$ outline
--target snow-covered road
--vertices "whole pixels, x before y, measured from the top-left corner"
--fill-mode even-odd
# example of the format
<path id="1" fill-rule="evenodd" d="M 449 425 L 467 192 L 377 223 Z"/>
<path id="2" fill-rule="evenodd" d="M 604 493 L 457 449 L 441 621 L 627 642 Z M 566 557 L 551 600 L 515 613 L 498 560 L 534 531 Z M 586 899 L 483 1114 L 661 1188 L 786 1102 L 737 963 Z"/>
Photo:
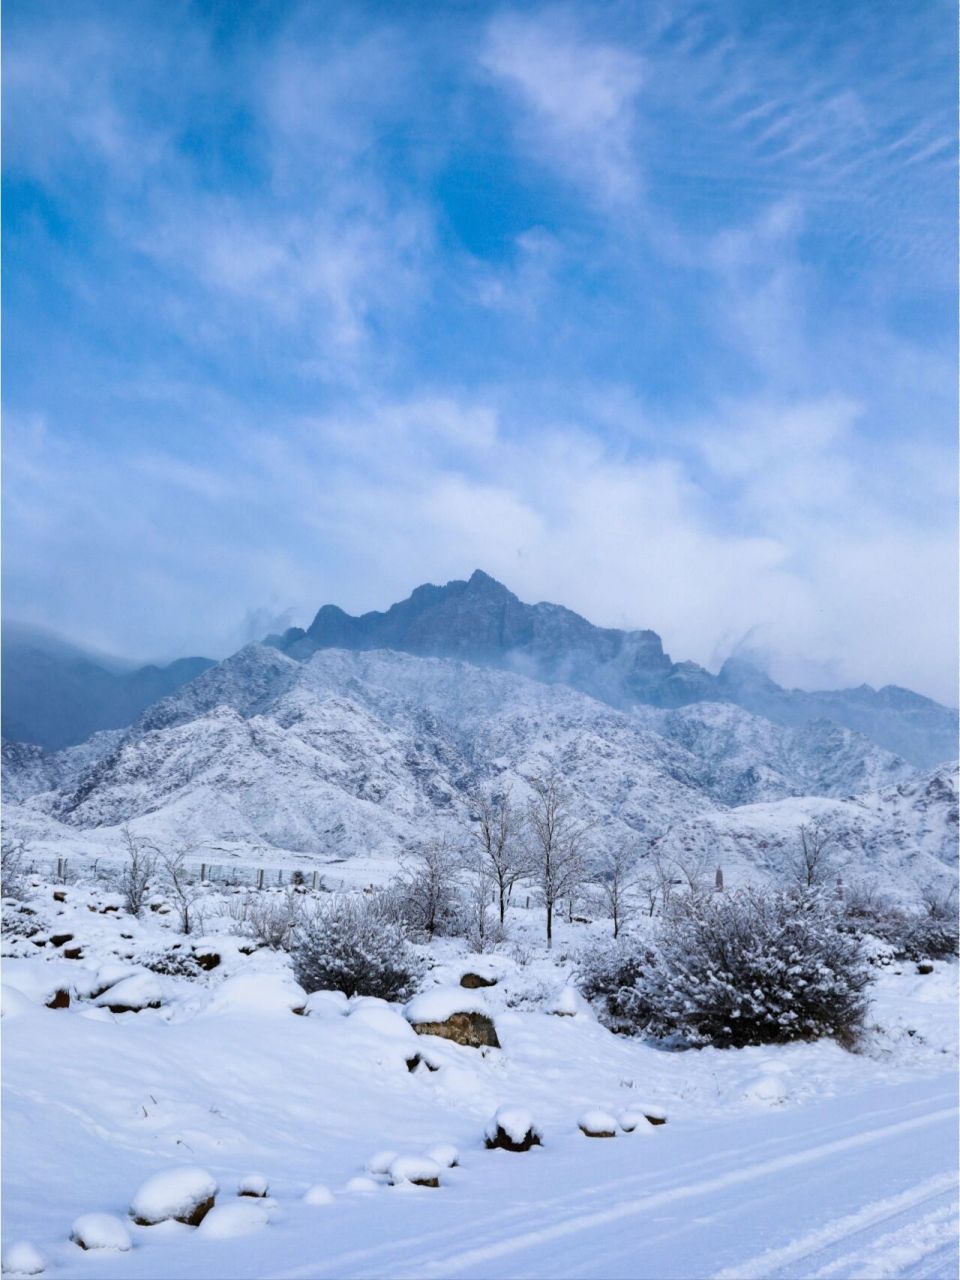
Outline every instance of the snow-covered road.
<path id="1" fill-rule="evenodd" d="M 957 1275 L 957 1099 L 954 1079 L 947 1075 L 906 1085 L 874 1086 L 865 1094 L 708 1125 L 682 1119 L 648 1135 L 589 1141 L 578 1134 L 525 1155 L 467 1149 L 441 1188 L 337 1195 L 333 1204 L 320 1209 L 280 1196 L 270 1228 L 243 1239 L 205 1242 L 188 1229 L 121 1257 L 61 1256 L 55 1275 L 83 1277 L 228 1277 L 285 1280 L 416 1277 L 606 1277 L 771 1280 L 775 1277 L 911 1277 L 939 1280 Z"/>

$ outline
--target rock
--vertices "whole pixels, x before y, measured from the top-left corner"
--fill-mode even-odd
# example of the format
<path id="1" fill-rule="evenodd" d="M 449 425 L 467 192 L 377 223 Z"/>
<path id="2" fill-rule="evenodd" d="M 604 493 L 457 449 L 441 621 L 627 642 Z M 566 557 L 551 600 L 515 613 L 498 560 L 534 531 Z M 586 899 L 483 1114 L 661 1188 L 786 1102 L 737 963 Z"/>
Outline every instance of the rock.
<path id="1" fill-rule="evenodd" d="M 315 1206 L 325 1206 L 333 1203 L 333 1195 L 327 1186 L 320 1184 L 315 1184 L 307 1189 L 303 1197 L 304 1203 Z"/>
<path id="2" fill-rule="evenodd" d="M 388 1172 L 391 1185 L 398 1186 L 406 1184 L 425 1187 L 436 1188 L 440 1187 L 440 1166 L 433 1160 L 425 1156 L 399 1156 L 391 1162 Z"/>
<path id="3" fill-rule="evenodd" d="M 450 1168 L 459 1166 L 459 1153 L 457 1148 L 451 1144 L 440 1143 L 430 1148 L 425 1154 L 428 1159 L 432 1160 L 442 1168 Z"/>
<path id="4" fill-rule="evenodd" d="M 616 1136 L 617 1128 L 617 1120 L 608 1113 L 598 1109 L 591 1109 L 581 1115 L 578 1124 L 580 1131 L 586 1136 L 593 1138 L 612 1138 Z"/>
<path id="5" fill-rule="evenodd" d="M 542 1137 L 529 1112 L 517 1107 L 504 1106 L 499 1108 L 487 1125 L 485 1133 L 485 1145 L 487 1149 L 500 1149 L 513 1152 L 525 1152 L 536 1146 L 542 1145 Z"/>
<path id="6" fill-rule="evenodd" d="M 62 988 L 56 990 L 51 997 L 46 1003 L 46 1007 L 50 1009 L 55 1009 L 68 1008 L 70 1005 L 70 992 L 66 989 Z"/>
<path id="7" fill-rule="evenodd" d="M 66 892 L 62 890 L 53 891 L 53 901 L 60 903 L 66 903 Z"/>
<path id="8" fill-rule="evenodd" d="M 62 934 L 50 935 L 50 941 L 53 946 L 60 947 L 73 940 L 74 935 L 71 933 L 66 933 Z"/>
<path id="9" fill-rule="evenodd" d="M 98 1007 L 105 1007 L 116 1014 L 159 1008 L 162 1001 L 162 989 L 154 975 L 147 973 L 138 973 L 120 980 L 95 997 L 94 1002 Z"/>
<path id="10" fill-rule="evenodd" d="M 265 1198 L 268 1193 L 268 1181 L 264 1175 L 257 1173 L 251 1173 L 242 1178 L 238 1186 L 238 1195 L 242 1197 Z"/>
<path id="11" fill-rule="evenodd" d="M 651 1125 L 657 1126 L 662 1125 L 667 1123 L 667 1116 L 665 1111 L 661 1108 L 647 1105 L 642 1108 L 644 1116 Z"/>
<path id="12" fill-rule="evenodd" d="M 463 975 L 460 980 L 460 987 L 467 989 L 489 988 L 496 985 L 498 980 L 494 977 L 488 977 L 472 972 Z"/>
<path id="13" fill-rule="evenodd" d="M 77 946 L 70 948 L 65 948 L 63 952 L 64 959 L 77 960 L 81 959 L 83 954 L 82 947 Z"/>
<path id="14" fill-rule="evenodd" d="M 487 1014 L 472 1012 L 453 1014 L 442 1022 L 413 1023 L 413 1030 L 420 1035 L 435 1035 L 465 1046 L 476 1047 L 486 1046 L 500 1048 L 500 1044 L 494 1024 Z"/>
<path id="15" fill-rule="evenodd" d="M 201 969 L 207 971 L 211 971 L 220 965 L 221 961 L 220 955 L 211 951 L 203 951 L 199 952 L 194 952 L 194 959 Z"/>
<path id="16" fill-rule="evenodd" d="M 166 1170 L 153 1176 L 141 1185 L 132 1203 L 130 1213 L 137 1225 L 148 1226 L 169 1220 L 173 1220 L 197 1227 L 214 1205 L 218 1187 L 214 1178 L 207 1171 L 197 1167 L 181 1167 Z"/>
<path id="17" fill-rule="evenodd" d="M 429 1072 L 435 1072 L 440 1069 L 438 1065 L 431 1062 L 420 1053 L 406 1059 L 407 1070 L 412 1073 L 416 1071 L 421 1065 L 426 1067 Z"/>
<path id="18" fill-rule="evenodd" d="M 84 1250 L 103 1250 L 124 1252 L 130 1250 L 132 1246 L 131 1239 L 124 1223 L 113 1215 L 105 1213 L 90 1213 L 79 1216 L 73 1223 L 70 1240 Z"/>
<path id="19" fill-rule="evenodd" d="M 916 972 L 920 975 L 928 975 L 934 973 L 934 966 L 932 962 L 928 961 L 922 961 L 917 964 Z"/>
<path id="20" fill-rule="evenodd" d="M 2 1270 L 4 1275 L 17 1276 L 30 1276 L 42 1274 L 45 1269 L 45 1259 L 33 1245 L 25 1240 L 13 1244 L 4 1249 L 2 1257 Z"/>

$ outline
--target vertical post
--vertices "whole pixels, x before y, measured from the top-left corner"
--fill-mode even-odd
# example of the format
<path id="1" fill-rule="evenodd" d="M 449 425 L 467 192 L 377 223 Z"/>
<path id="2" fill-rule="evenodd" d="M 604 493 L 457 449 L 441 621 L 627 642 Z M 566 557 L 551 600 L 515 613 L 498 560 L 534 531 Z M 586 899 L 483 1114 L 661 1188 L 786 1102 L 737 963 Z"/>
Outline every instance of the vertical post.
<path id="1" fill-rule="evenodd" d="M 278 885 L 282 885 L 283 881 L 283 873 L 282 868 L 278 870 L 278 877 L 277 881 Z"/>
<path id="2" fill-rule="evenodd" d="M 58 857 L 57 864 L 57 877 L 58 881 L 62 881 L 64 878 L 64 861 L 62 857 Z"/>
<path id="3" fill-rule="evenodd" d="M 724 890 L 724 878 L 722 868 L 718 866 L 716 871 L 715 882 L 716 891 L 721 892 Z"/>
<path id="4" fill-rule="evenodd" d="M 315 869 L 312 876 L 312 888 L 315 892 L 317 888 L 318 877 L 318 873 Z"/>
<path id="5" fill-rule="evenodd" d="M 260 868 L 258 872 L 257 883 L 257 888 L 262 890 L 264 886 L 264 869 Z"/>
<path id="6" fill-rule="evenodd" d="M 205 882 L 207 879 L 207 869 L 206 864 L 201 864 L 200 878 L 201 882 Z"/>

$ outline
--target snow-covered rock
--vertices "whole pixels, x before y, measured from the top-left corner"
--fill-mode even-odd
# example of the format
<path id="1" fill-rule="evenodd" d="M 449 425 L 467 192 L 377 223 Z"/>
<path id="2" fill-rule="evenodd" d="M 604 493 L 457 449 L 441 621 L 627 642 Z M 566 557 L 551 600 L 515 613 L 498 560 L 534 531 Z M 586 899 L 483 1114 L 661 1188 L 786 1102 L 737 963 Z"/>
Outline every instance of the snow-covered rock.
<path id="1" fill-rule="evenodd" d="M 80 1216 L 74 1221 L 71 1232 L 71 1240 L 85 1250 L 127 1251 L 132 1247 L 130 1235 L 124 1223 L 116 1216 L 106 1213 L 88 1213 Z"/>
<path id="2" fill-rule="evenodd" d="M 410 1155 L 401 1155 L 394 1159 L 389 1166 L 388 1175 L 391 1185 L 396 1186 L 407 1184 L 429 1187 L 438 1187 L 440 1183 L 441 1167 L 437 1162 L 426 1156 Z"/>
<path id="3" fill-rule="evenodd" d="M 511 1105 L 505 1105 L 498 1108 L 495 1114 L 488 1122 L 485 1129 L 485 1145 L 489 1148 L 497 1148 L 518 1152 L 527 1151 L 533 1146 L 542 1145 L 542 1135 L 532 1116 L 526 1109 Z"/>
<path id="4" fill-rule="evenodd" d="M 2 1270 L 4 1275 L 15 1276 L 30 1276 L 43 1274 L 46 1264 L 44 1257 L 29 1241 L 18 1241 L 8 1246 L 3 1250 L 2 1259 Z"/>
<path id="5" fill-rule="evenodd" d="M 453 1168 L 459 1163 L 459 1151 L 454 1145 L 441 1143 L 430 1148 L 424 1153 L 427 1159 L 432 1160 L 442 1168 Z"/>
<path id="6" fill-rule="evenodd" d="M 159 980 L 151 973 L 143 972 L 121 979 L 95 998 L 94 1003 L 99 1007 L 107 1008 L 113 1013 L 135 1012 L 159 1007 L 163 999 L 163 988 Z"/>
<path id="7" fill-rule="evenodd" d="M 320 1207 L 329 1205 L 333 1203 L 333 1194 L 327 1186 L 322 1184 L 314 1184 L 308 1188 L 303 1197 L 304 1203 L 313 1206 Z"/>
<path id="8" fill-rule="evenodd" d="M 268 1180 L 264 1174 L 253 1172 L 246 1175 L 241 1179 L 238 1185 L 238 1193 L 241 1197 L 262 1198 L 266 1197 L 268 1192 Z"/>
<path id="9" fill-rule="evenodd" d="M 616 1118 L 602 1109 L 589 1109 L 580 1114 L 578 1121 L 578 1127 L 585 1136 L 599 1138 L 608 1138 L 616 1136 L 618 1125 Z"/>
<path id="10" fill-rule="evenodd" d="M 486 1003 L 477 991 L 467 991 L 460 987 L 435 987 L 416 996 L 404 1007 L 404 1015 L 418 1035 L 436 1035 L 462 1045 L 477 1047 L 501 1047 L 495 1026 L 488 1012 Z"/>
<path id="11" fill-rule="evenodd" d="M 166 1220 L 174 1220 L 197 1226 L 213 1207 L 218 1190 L 217 1182 L 209 1172 L 193 1165 L 165 1170 L 154 1175 L 142 1184 L 131 1203 L 131 1215 L 139 1225 L 153 1225 Z"/>

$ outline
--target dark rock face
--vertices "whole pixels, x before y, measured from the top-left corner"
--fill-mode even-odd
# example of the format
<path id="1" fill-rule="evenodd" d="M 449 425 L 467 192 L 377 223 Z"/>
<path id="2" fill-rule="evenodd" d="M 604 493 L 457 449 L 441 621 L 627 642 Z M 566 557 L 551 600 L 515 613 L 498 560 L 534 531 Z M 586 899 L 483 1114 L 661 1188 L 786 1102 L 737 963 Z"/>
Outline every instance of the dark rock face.
<path id="1" fill-rule="evenodd" d="M 490 1149 L 500 1149 L 515 1152 L 525 1152 L 536 1146 L 541 1146 L 541 1139 L 534 1129 L 529 1129 L 521 1140 L 515 1141 L 502 1127 L 498 1125 L 494 1136 L 485 1138 L 485 1148 Z"/>
<path id="2" fill-rule="evenodd" d="M 495 986 L 497 982 L 496 978 L 490 978 L 474 973 L 465 973 L 460 980 L 460 987 L 467 989 L 473 989 L 486 988 Z"/>
<path id="3" fill-rule="evenodd" d="M 784 725 L 797 726 L 822 718 L 858 732 L 924 770 L 956 756 L 958 712 L 896 686 L 817 692 L 783 689 L 751 663 L 729 659 L 716 677 L 693 662 L 675 662 L 665 653 L 659 636 L 651 630 L 627 631 L 598 627 L 570 610 L 550 603 L 526 604 L 490 576 L 477 569 L 468 581 L 454 580 L 444 586 L 424 585 L 384 612 L 371 612 L 354 618 L 333 604 L 322 606 L 308 629 L 294 628 L 265 642 L 302 661 L 320 648 L 392 649 L 420 656 L 456 658 L 479 665 L 505 668 L 548 683 L 564 683 L 619 708 L 641 703 L 669 709 L 700 701 L 727 701 Z"/>
<path id="4" fill-rule="evenodd" d="M 418 1035 L 434 1035 L 451 1040 L 459 1044 L 472 1047 L 488 1047 L 501 1048 L 494 1024 L 490 1018 L 480 1013 L 455 1013 L 443 1022 L 428 1022 L 411 1024 Z"/>

